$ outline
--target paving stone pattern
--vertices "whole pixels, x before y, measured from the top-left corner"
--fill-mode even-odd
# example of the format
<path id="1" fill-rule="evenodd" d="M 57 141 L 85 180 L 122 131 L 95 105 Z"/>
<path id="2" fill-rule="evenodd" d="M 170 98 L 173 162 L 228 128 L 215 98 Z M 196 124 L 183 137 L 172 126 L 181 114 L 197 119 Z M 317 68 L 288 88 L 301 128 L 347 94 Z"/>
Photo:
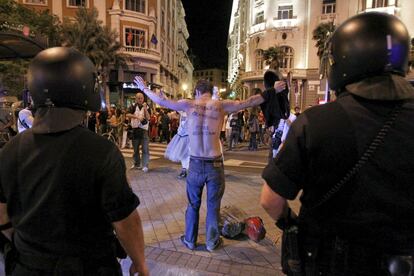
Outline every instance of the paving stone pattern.
<path id="1" fill-rule="evenodd" d="M 246 238 L 239 240 L 224 239 L 224 246 L 210 254 L 205 248 L 205 223 L 206 209 L 205 198 L 206 190 L 203 194 L 203 203 L 200 210 L 200 221 L 198 247 L 193 251 L 186 248 L 178 238 L 184 233 L 185 220 L 184 219 L 187 202 L 185 185 L 185 181 L 175 178 L 179 172 L 179 166 L 171 165 L 172 166 L 155 168 L 146 173 L 136 170 L 128 170 L 128 176 L 133 190 L 139 196 L 141 203 L 138 209 L 143 223 L 146 246 L 146 254 L 148 261 L 153 267 L 157 265 L 169 265 L 179 268 L 185 268 L 187 272 L 191 270 L 198 272 L 194 274 L 186 273 L 179 275 L 283 275 L 280 269 L 280 238 L 281 232 L 274 226 L 274 222 L 259 205 L 259 200 L 262 184 L 262 180 L 259 175 L 245 174 L 237 172 L 226 171 L 226 187 L 221 207 L 230 206 L 240 209 L 249 216 L 259 216 L 263 219 L 267 233 L 266 238 L 258 243 L 253 242 Z M 294 202 L 294 209 L 298 209 L 298 203 Z"/>

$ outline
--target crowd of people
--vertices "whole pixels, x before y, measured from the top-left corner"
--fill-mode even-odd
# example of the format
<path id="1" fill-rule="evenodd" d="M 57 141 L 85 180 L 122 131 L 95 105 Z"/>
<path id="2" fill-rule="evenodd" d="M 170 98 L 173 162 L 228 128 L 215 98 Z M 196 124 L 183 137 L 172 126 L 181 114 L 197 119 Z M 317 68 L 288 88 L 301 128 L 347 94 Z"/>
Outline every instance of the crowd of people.
<path id="1" fill-rule="evenodd" d="M 119 147 L 124 148 L 132 148 L 130 136 L 128 138 L 128 129 L 130 129 L 131 124 L 130 119 L 125 115 L 129 112 L 127 108 L 122 108 L 112 105 L 107 112 L 106 110 L 95 112 L 88 112 L 87 126 L 92 131 L 102 135 L 111 131 L 116 140 Z M 151 108 L 149 112 L 150 113 L 149 126 L 148 132 L 150 141 L 153 142 L 168 143 L 177 132 L 179 126 L 180 116 L 178 112 L 163 108 L 156 107 L 158 108 Z"/>

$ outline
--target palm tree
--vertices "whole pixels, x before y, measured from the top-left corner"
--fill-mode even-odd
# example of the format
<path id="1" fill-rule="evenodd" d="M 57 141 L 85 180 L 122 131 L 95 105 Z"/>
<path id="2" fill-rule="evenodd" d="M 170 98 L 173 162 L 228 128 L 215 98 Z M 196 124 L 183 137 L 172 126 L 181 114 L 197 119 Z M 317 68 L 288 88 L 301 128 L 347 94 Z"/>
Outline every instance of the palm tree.
<path id="1" fill-rule="evenodd" d="M 313 30 L 313 34 L 312 39 L 316 41 L 315 45 L 318 49 L 317 54 L 319 58 L 321 58 L 324 50 L 325 48 L 325 44 L 330 35 L 334 32 L 335 28 L 335 25 L 331 22 L 326 22 L 328 23 L 321 23 Z"/>
<path id="2" fill-rule="evenodd" d="M 269 65 L 269 68 L 272 69 L 278 70 L 283 61 L 283 59 L 285 56 L 285 54 L 282 47 L 277 46 L 273 46 L 263 51 L 263 58 L 265 61 L 266 65 Z"/>
<path id="3" fill-rule="evenodd" d="M 316 40 L 317 54 L 319 58 L 320 62 L 319 71 L 321 80 L 326 78 L 325 100 L 328 102 L 330 101 L 330 93 L 328 81 L 326 77 L 329 59 L 329 53 L 327 47 L 327 43 L 331 34 L 335 31 L 335 26 L 333 22 L 329 22 L 325 23 L 320 23 L 313 31 L 313 35 L 311 39 Z"/>
<path id="4" fill-rule="evenodd" d="M 129 59 L 129 55 L 124 54 L 120 51 L 122 47 L 119 41 L 117 39 L 119 35 L 108 27 L 103 25 L 102 21 L 98 20 L 98 12 L 96 8 L 89 9 L 81 8 L 76 12 L 75 21 L 64 20 L 62 33 L 63 43 L 66 46 L 70 46 L 75 48 L 89 57 L 94 64 L 99 74 L 104 85 L 106 101 L 109 103 L 109 88 L 106 84 L 111 66 L 115 68 L 123 67 L 127 67 L 127 62 Z"/>
<path id="5" fill-rule="evenodd" d="M 61 25 L 57 16 L 48 13 L 47 11 L 39 12 L 28 8 L 14 0 L 0 0 L 0 31 L 21 33 L 23 27 L 27 27 L 30 31 L 30 37 L 34 37 L 36 41 L 46 44 L 50 46 L 60 45 L 60 35 Z M 10 95 L 19 95 L 25 86 L 25 75 L 26 75 L 29 62 L 27 60 L 17 59 L 19 58 L 7 61 L 0 61 L 0 83 L 9 90 Z"/>
<path id="6" fill-rule="evenodd" d="M 326 23 L 321 23 L 313 30 L 313 34 L 312 39 L 316 41 L 315 47 L 316 45 L 317 49 L 317 56 L 319 57 L 320 63 L 320 70 L 321 78 L 325 76 L 326 74 L 326 66 L 327 58 L 326 43 L 328 40 L 330 36 L 334 31 L 335 30 L 335 26 L 332 22 L 328 22 Z"/>

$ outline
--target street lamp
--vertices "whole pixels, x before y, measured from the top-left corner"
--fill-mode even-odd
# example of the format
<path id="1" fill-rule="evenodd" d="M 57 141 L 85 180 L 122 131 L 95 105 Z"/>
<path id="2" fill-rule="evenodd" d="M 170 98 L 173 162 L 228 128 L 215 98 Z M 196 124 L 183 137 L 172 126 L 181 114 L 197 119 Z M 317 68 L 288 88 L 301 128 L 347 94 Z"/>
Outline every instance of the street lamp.
<path id="1" fill-rule="evenodd" d="M 184 90 L 183 97 L 184 98 L 188 97 L 187 96 L 187 92 L 186 91 L 188 87 L 186 83 L 183 83 L 182 86 L 183 92 Z"/>

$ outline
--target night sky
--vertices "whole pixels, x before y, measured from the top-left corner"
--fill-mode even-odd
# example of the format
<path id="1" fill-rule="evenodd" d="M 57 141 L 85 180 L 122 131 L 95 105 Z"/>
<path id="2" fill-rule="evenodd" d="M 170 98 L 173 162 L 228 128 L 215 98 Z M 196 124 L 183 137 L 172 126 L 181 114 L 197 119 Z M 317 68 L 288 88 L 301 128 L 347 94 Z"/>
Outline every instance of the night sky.
<path id="1" fill-rule="evenodd" d="M 218 67 L 218 68 L 227 69 L 227 60 L 228 54 L 227 47 L 228 31 L 232 5 L 232 0 L 182 0 L 182 1 L 186 14 L 185 18 L 190 36 L 188 40 L 189 46 L 189 54 L 192 54 L 196 56 L 194 63 L 195 70 L 202 69 Z"/>

